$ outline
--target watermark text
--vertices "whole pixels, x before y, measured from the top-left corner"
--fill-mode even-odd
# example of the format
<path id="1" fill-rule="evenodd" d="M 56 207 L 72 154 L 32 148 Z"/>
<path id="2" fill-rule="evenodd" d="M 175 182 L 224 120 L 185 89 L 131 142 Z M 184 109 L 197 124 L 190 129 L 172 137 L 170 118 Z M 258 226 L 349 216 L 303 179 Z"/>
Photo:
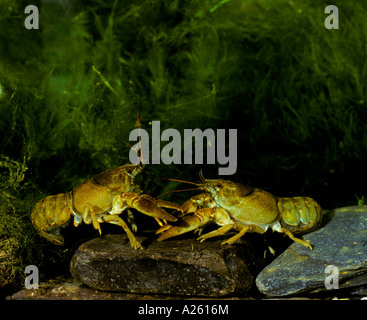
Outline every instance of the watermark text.
<path id="1" fill-rule="evenodd" d="M 204 130 L 198 129 L 184 129 L 184 135 L 183 140 L 180 133 L 177 129 L 170 128 L 165 130 L 161 133 L 160 126 L 160 121 L 152 121 L 152 138 L 150 142 L 149 132 L 143 129 L 136 129 L 132 130 L 129 137 L 129 141 L 137 142 L 130 151 L 129 156 L 131 163 L 137 163 L 142 162 L 146 164 L 160 164 L 161 162 L 165 164 L 204 164 L 204 140 L 206 140 L 206 164 L 216 164 L 216 162 L 225 167 L 218 167 L 218 175 L 233 175 L 237 169 L 237 129 L 228 129 L 227 133 L 225 129 L 218 129 L 215 131 L 209 128 Z M 168 142 L 161 150 L 161 141 Z M 141 149 L 142 156 L 137 154 L 136 150 Z M 226 146 L 228 146 L 228 154 L 226 154 Z M 150 160 L 150 145 L 152 150 Z M 139 143 L 139 135 L 142 139 Z M 193 151 L 193 141 L 195 147 Z"/>
<path id="2" fill-rule="evenodd" d="M 25 278 L 25 282 L 24 284 L 26 289 L 39 289 L 39 271 L 37 266 L 33 265 L 27 265 L 25 269 L 25 274 L 30 274 Z"/>

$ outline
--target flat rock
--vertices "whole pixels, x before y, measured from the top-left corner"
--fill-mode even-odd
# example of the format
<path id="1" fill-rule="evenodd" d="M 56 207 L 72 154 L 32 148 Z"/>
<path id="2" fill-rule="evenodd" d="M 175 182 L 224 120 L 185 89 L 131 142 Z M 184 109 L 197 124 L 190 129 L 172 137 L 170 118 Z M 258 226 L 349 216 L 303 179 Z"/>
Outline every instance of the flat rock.
<path id="1" fill-rule="evenodd" d="M 119 291 L 143 294 L 158 294 L 218 297 L 233 294 L 245 293 L 255 286 L 255 278 L 263 265 L 263 251 L 258 249 L 258 255 L 249 241 L 242 240 L 232 246 L 221 246 L 222 240 L 208 241 L 201 243 L 193 239 L 170 240 L 161 242 L 155 241 L 145 246 L 147 238 L 136 236 L 138 241 L 144 245 L 145 249 L 136 251 L 132 249 L 126 236 L 122 235 L 108 235 L 96 238 L 81 245 L 75 253 L 71 262 L 71 273 L 75 279 L 95 289 L 107 291 Z"/>
<path id="2" fill-rule="evenodd" d="M 325 281 L 335 285 L 330 276 L 338 275 L 338 289 L 350 289 L 367 285 L 367 206 L 354 206 L 336 209 L 325 213 L 323 227 L 316 231 L 303 236 L 303 240 L 309 240 L 314 248 L 313 252 L 298 243 L 294 243 L 280 255 L 257 276 L 256 283 L 258 289 L 267 296 L 284 296 L 308 293 L 330 292 L 325 285 Z M 337 267 L 336 271 L 325 273 L 325 268 L 330 265 Z"/>

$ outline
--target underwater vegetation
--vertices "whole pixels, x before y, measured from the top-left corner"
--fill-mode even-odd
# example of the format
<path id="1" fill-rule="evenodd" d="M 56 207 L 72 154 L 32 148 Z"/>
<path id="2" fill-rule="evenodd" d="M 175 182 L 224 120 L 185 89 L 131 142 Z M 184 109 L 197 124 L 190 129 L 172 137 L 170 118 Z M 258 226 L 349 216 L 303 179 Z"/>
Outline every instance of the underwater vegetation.
<path id="1" fill-rule="evenodd" d="M 24 265 L 45 263 L 47 249 L 56 263 L 64 260 L 65 249 L 53 249 L 35 234 L 29 219 L 30 211 L 35 202 L 47 195 L 67 192 L 78 184 L 100 172 L 129 162 L 129 133 L 138 126 L 136 111 L 139 107 L 141 127 L 149 131 L 153 120 L 160 120 L 161 129 L 174 128 L 182 132 L 187 128 L 237 129 L 238 160 L 237 173 L 227 178 L 267 190 L 279 196 L 311 196 L 325 208 L 355 204 L 366 194 L 367 116 L 366 78 L 367 2 L 332 1 L 340 11 L 340 29 L 327 31 L 324 26 L 326 1 L 214 0 L 155 0 L 96 0 L 42 1 L 37 3 L 40 13 L 40 30 L 27 30 L 24 26 L 26 1 L 2 0 L 0 6 L 0 288 L 14 283 L 21 284 Z M 157 195 L 176 188 L 178 184 L 157 179 L 163 177 L 198 181 L 200 167 L 206 178 L 216 178 L 217 165 L 147 165 L 139 181 L 147 194 Z M 190 193 L 168 194 L 165 199 L 180 203 L 190 197 Z"/>

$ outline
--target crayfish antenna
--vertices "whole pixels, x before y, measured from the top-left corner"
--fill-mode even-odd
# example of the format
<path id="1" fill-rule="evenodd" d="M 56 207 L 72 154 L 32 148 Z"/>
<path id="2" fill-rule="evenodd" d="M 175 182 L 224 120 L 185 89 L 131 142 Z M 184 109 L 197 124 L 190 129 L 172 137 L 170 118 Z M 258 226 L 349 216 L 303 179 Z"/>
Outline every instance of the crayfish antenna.
<path id="1" fill-rule="evenodd" d="M 154 199 L 158 199 L 164 195 L 177 192 L 182 192 L 196 190 L 200 190 L 200 188 L 191 188 L 187 189 L 175 190 L 165 192 L 163 193 Z"/>
<path id="2" fill-rule="evenodd" d="M 199 172 L 199 176 L 202 182 L 205 183 L 205 179 L 203 175 L 202 168 L 201 168 Z"/>
<path id="3" fill-rule="evenodd" d="M 139 143 L 140 155 L 138 153 L 138 157 L 140 156 L 140 161 L 142 167 L 144 165 L 143 152 L 142 153 L 141 133 L 140 129 L 141 129 L 139 113 L 138 109 L 138 105 L 137 108 L 137 118 L 138 122 L 139 136 Z"/>
<path id="4" fill-rule="evenodd" d="M 135 152 L 138 159 L 140 159 L 139 161 L 139 165 L 140 169 L 143 169 L 144 167 L 144 161 L 142 149 L 142 142 L 141 133 L 140 128 L 141 130 L 139 112 L 137 106 L 137 112 L 138 130 L 138 135 L 139 139 L 138 146 L 136 145 L 132 146 L 128 143 L 124 141 L 123 141 L 129 148 Z M 136 164 L 138 164 L 137 162 Z"/>
<path id="5" fill-rule="evenodd" d="M 168 178 L 160 178 L 161 180 L 165 180 L 179 182 L 189 184 L 195 185 L 199 187 L 200 187 L 201 184 L 187 181 L 183 180 Z"/>

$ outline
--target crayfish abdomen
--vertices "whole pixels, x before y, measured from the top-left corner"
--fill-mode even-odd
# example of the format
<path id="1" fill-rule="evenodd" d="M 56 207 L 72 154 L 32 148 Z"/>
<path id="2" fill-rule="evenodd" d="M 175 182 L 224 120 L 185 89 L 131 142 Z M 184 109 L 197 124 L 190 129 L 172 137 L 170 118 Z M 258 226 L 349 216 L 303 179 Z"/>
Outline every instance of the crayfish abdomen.
<path id="1" fill-rule="evenodd" d="M 69 192 L 64 194 L 52 195 L 46 197 L 37 202 L 32 211 L 31 216 L 32 223 L 39 234 L 49 241 L 57 245 L 64 245 L 64 239 L 60 232 L 60 227 L 66 227 L 71 217 L 72 209 L 72 194 L 73 193 Z"/>
<path id="2" fill-rule="evenodd" d="M 285 198 L 277 197 L 277 204 L 278 210 L 280 214 L 280 222 L 282 227 L 286 228 L 293 233 L 302 233 L 309 232 L 315 229 L 320 225 L 322 216 L 322 209 L 318 203 L 314 199 L 307 197 L 301 197 Z"/>

